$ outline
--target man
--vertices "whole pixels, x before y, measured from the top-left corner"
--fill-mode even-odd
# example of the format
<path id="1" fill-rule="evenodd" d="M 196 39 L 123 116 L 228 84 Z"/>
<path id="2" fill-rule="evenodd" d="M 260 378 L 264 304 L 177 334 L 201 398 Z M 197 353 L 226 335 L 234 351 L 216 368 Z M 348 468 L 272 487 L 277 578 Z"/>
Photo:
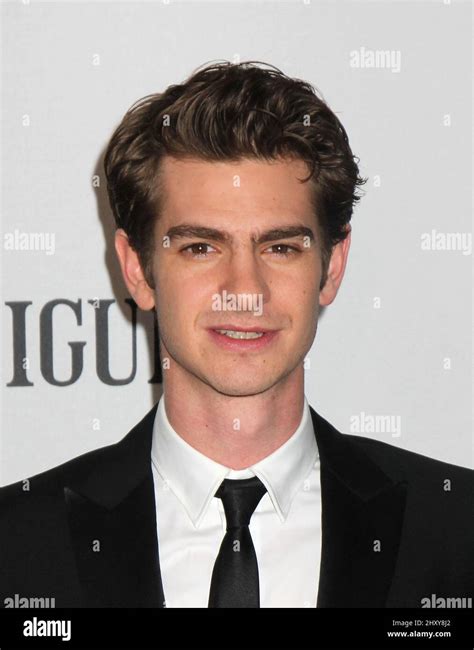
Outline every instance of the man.
<path id="1" fill-rule="evenodd" d="M 420 607 L 430 598 L 470 598 L 473 585 L 472 472 L 365 438 L 340 433 L 310 407 L 304 395 L 304 360 L 315 338 L 320 309 L 333 303 L 343 277 L 350 245 L 350 220 L 362 180 L 343 125 L 308 83 L 288 78 L 278 70 L 251 63 L 210 65 L 196 72 L 184 83 L 143 99 L 130 109 L 111 139 L 104 159 L 109 195 L 117 225 L 116 250 L 125 283 L 140 309 L 157 311 L 163 369 L 163 398 L 120 443 L 91 452 L 28 480 L 1 489 L 0 603 L 13 594 L 53 596 L 57 607 Z"/>

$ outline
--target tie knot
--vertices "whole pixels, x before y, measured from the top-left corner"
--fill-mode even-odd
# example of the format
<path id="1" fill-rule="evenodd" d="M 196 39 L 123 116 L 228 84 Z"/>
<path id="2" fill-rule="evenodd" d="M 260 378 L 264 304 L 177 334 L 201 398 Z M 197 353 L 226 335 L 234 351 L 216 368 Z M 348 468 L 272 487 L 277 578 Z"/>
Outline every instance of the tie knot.
<path id="1" fill-rule="evenodd" d="M 240 480 L 224 479 L 214 496 L 222 500 L 226 516 L 227 530 L 237 527 L 248 526 L 252 515 L 260 500 L 266 492 L 266 488 L 257 476 L 251 478 Z"/>

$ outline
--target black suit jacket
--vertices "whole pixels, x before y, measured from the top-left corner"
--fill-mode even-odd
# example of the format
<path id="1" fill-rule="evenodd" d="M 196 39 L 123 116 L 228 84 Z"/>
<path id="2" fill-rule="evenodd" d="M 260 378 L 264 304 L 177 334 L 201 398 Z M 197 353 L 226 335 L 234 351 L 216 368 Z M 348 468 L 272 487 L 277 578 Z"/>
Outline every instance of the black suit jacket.
<path id="1" fill-rule="evenodd" d="M 311 408 L 311 414 L 321 459 L 322 541 L 318 607 L 421 607 L 423 597 L 472 597 L 474 589 L 473 472 L 366 438 L 340 433 Z M 165 599 L 161 582 L 153 482 L 150 457 L 155 407 L 118 443 L 87 453 L 51 470 L 0 489 L 0 607 L 5 599 L 13 596 L 55 598 L 55 607 L 162 607 Z"/>

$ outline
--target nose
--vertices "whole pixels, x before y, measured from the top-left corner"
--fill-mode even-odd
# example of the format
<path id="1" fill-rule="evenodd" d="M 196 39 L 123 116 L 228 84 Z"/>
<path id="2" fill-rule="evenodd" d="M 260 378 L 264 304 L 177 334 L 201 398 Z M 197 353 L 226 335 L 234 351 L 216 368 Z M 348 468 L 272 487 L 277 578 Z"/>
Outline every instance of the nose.
<path id="1" fill-rule="evenodd" d="M 265 274 L 265 270 L 259 260 L 257 251 L 253 250 L 251 246 L 242 246 L 234 251 L 221 269 L 222 274 L 219 285 L 219 292 L 222 293 L 225 289 L 227 293 L 238 294 L 244 294 L 261 295 L 261 300 L 264 306 L 270 299 L 270 288 Z"/>

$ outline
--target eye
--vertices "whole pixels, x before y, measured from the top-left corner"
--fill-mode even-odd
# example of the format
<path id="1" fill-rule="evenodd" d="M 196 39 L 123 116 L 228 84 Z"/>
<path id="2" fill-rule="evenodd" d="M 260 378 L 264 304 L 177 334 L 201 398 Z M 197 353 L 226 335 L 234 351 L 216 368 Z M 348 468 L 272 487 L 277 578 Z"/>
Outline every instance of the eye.
<path id="1" fill-rule="evenodd" d="M 285 244 L 281 243 L 279 244 L 275 244 L 271 246 L 266 250 L 275 249 L 281 249 L 277 252 L 274 252 L 275 255 L 284 257 L 288 257 L 294 254 L 301 252 L 299 248 Z"/>
<path id="2" fill-rule="evenodd" d="M 194 243 L 187 246 L 183 248 L 180 252 L 188 254 L 192 257 L 206 257 L 209 252 L 205 249 L 213 248 L 209 244 L 202 242 L 197 242 L 199 243 Z"/>

